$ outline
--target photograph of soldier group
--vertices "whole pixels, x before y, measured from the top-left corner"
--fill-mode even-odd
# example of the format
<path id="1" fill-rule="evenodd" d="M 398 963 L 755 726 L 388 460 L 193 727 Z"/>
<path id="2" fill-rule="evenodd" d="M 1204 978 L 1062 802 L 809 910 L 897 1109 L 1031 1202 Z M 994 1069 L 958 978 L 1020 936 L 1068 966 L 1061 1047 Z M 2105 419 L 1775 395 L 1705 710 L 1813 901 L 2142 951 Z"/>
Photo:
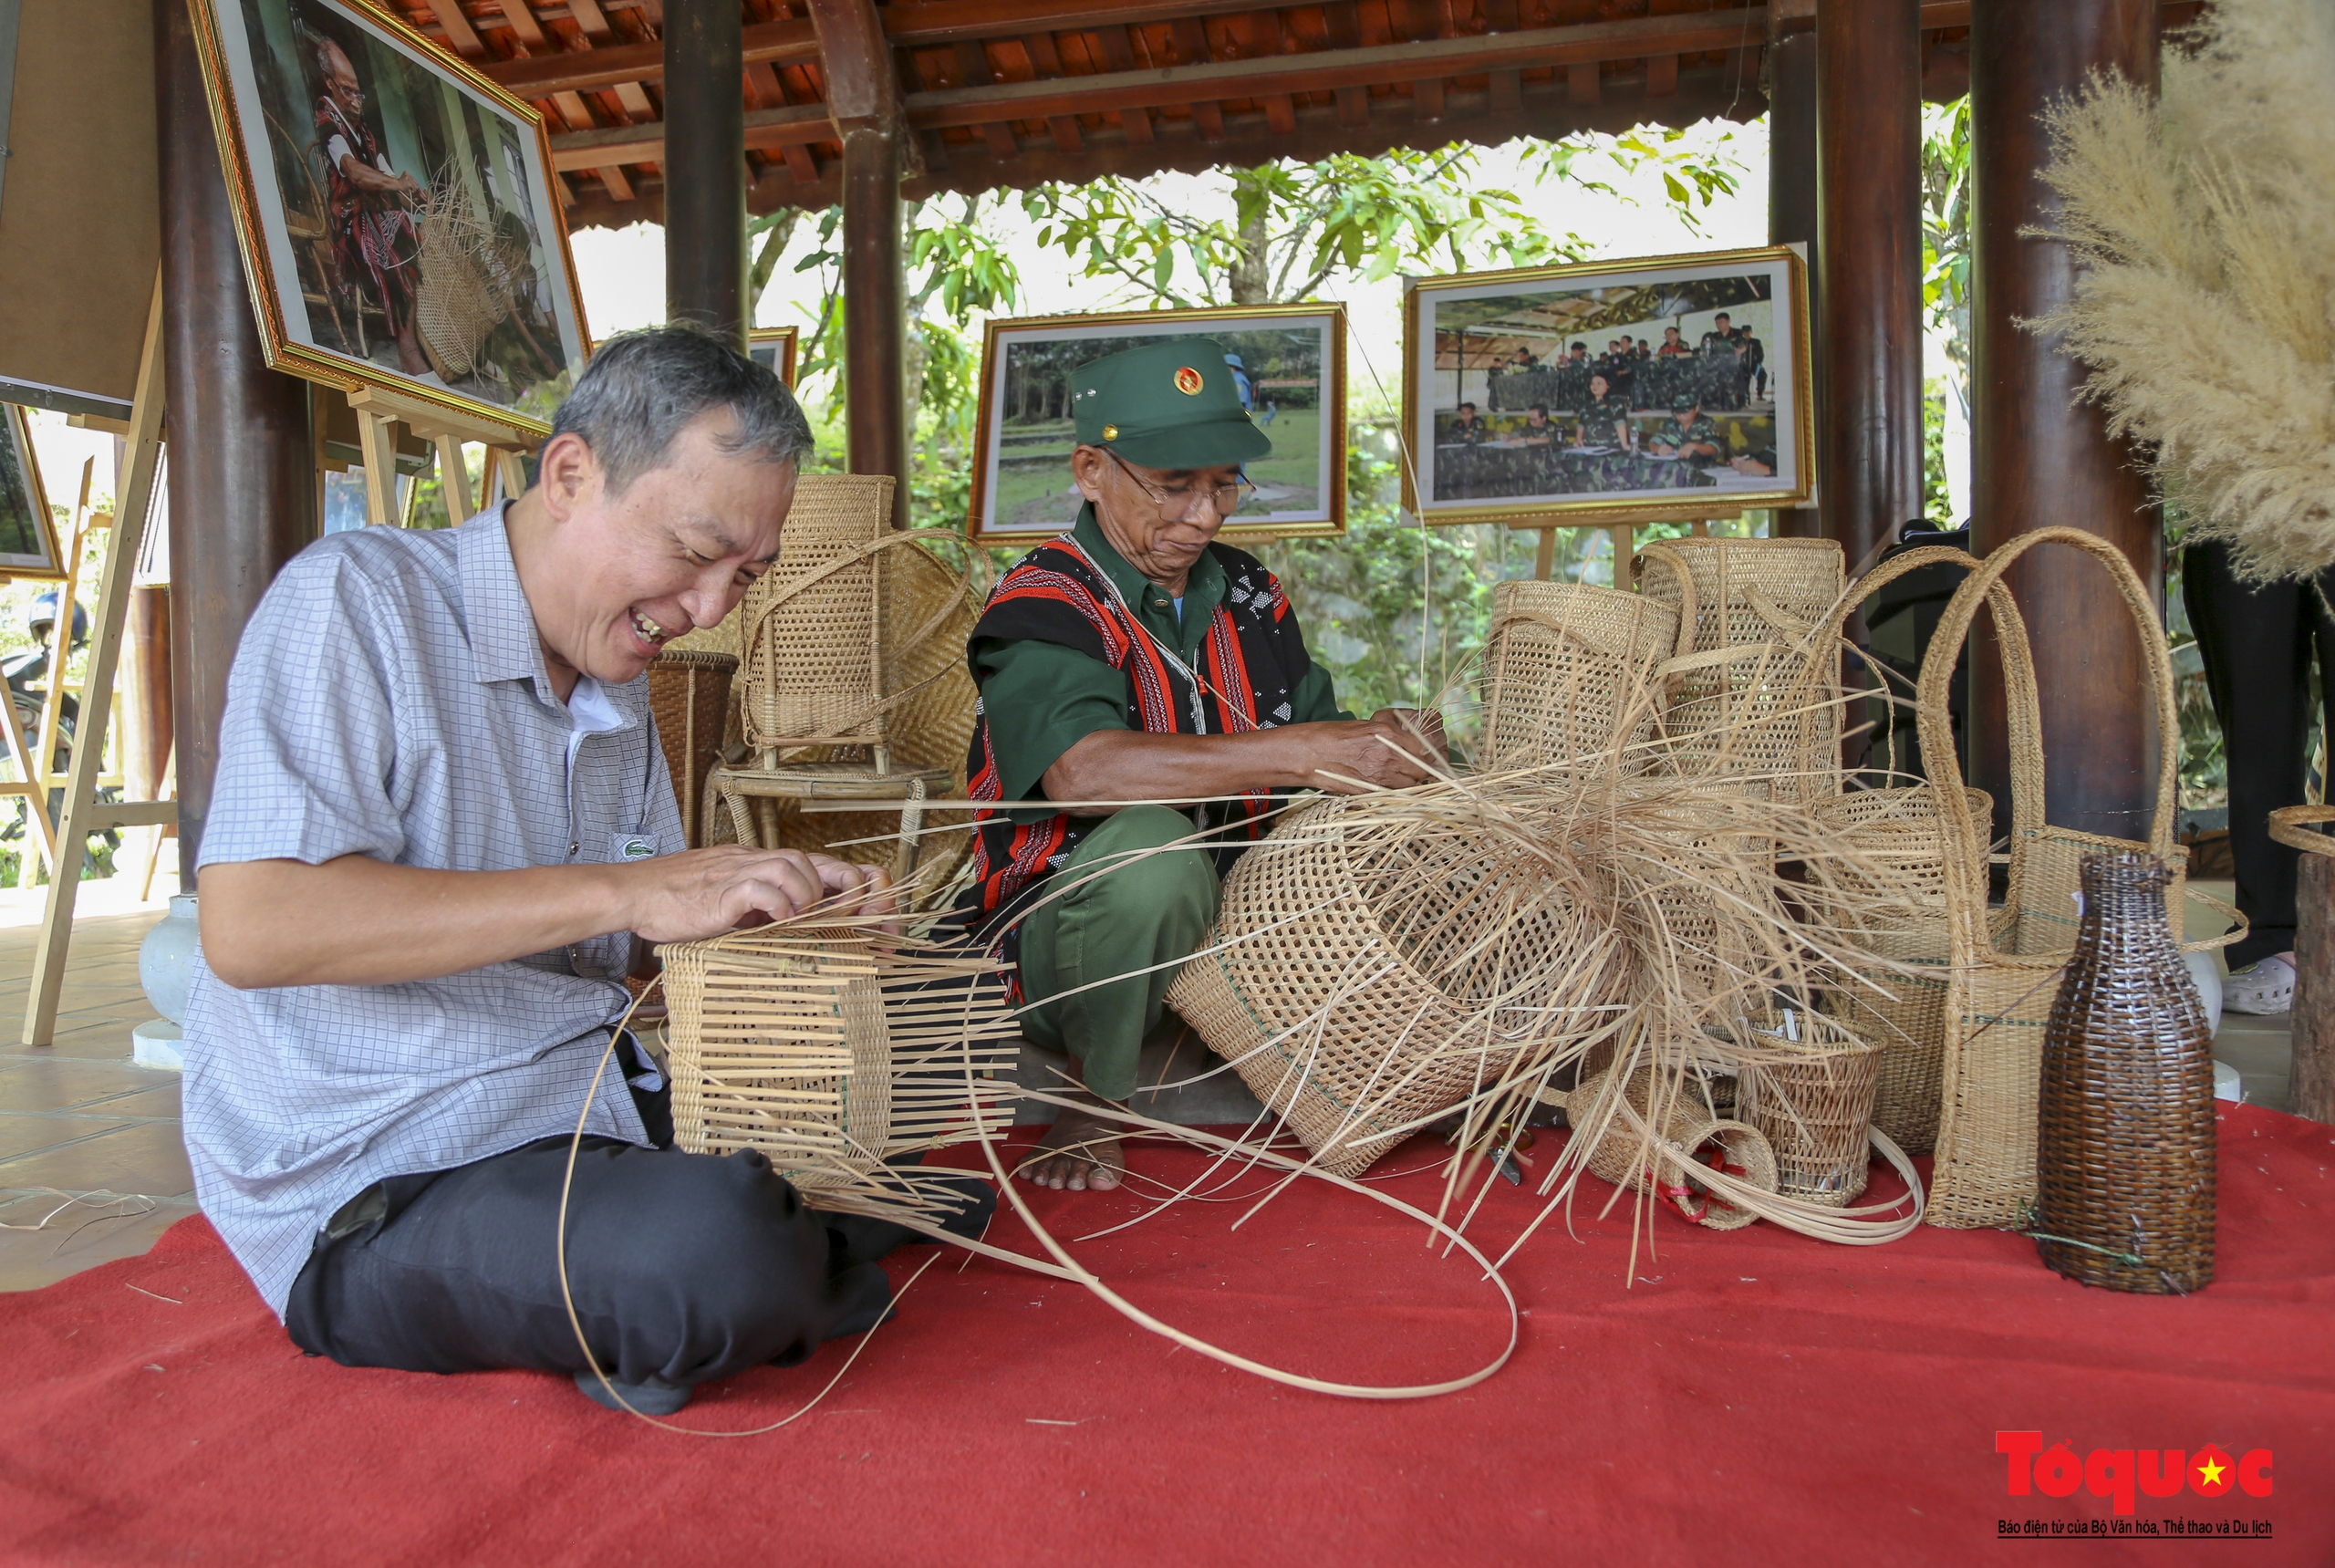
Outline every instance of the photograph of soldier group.
<path id="1" fill-rule="evenodd" d="M 1521 339 L 1488 370 L 1488 409 L 1466 400 L 1437 420 L 1435 499 L 1662 491 L 1718 484 L 1722 471 L 1747 478 L 1767 478 L 1778 466 L 1772 447 L 1773 400 L 1765 345 L 1750 322 L 1722 309 L 1691 342 L 1682 326 L 1666 326 L 1658 343 L 1642 332 L 1612 332 L 1593 357 L 1592 337 L 1563 338 L 1541 347 Z M 1749 450 L 1731 452 L 1714 414 L 1753 437 Z"/>

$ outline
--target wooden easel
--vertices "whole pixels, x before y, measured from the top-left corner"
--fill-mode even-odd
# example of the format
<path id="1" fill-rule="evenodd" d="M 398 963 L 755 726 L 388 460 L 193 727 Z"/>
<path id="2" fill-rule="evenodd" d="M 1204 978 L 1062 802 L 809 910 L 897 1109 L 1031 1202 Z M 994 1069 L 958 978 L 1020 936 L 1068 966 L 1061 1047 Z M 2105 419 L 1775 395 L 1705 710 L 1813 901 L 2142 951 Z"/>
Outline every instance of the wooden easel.
<path id="1" fill-rule="evenodd" d="M 521 453 L 534 449 L 539 439 L 501 421 L 444 409 L 387 389 L 367 387 L 347 394 L 358 423 L 365 476 L 368 524 L 397 524 L 395 425 L 400 423 L 435 447 L 450 518 L 459 524 L 488 499 L 472 497 L 462 448 L 465 441 L 477 441 L 487 447 L 483 477 L 491 493 L 499 478 L 502 495 L 515 498 L 526 486 Z"/>
<path id="2" fill-rule="evenodd" d="M 53 1040 L 79 884 L 80 848 L 89 834 L 108 828 L 176 824 L 178 805 L 171 801 L 101 804 L 97 799 L 121 640 L 161 453 L 163 391 L 161 286 L 157 276 L 136 382 L 122 476 L 99 592 L 63 812 L 56 826 L 48 890 L 34 962 L 22 1038 L 26 1044 L 48 1046 Z M 70 583 L 60 597 L 59 630 L 69 649 Z M 51 691 L 61 698 L 62 657 L 54 665 Z"/>
<path id="3" fill-rule="evenodd" d="M 1632 521 L 1616 520 L 1610 515 L 1604 518 L 1592 517 L 1555 524 L 1539 522 L 1508 524 L 1516 531 L 1538 533 L 1533 580 L 1549 581 L 1552 577 L 1555 557 L 1556 535 L 1560 530 L 1597 529 L 1605 532 L 1612 543 L 1615 565 L 1614 578 L 1616 587 L 1628 587 L 1625 578 L 1627 565 L 1635 555 L 1635 524 Z M 1707 537 L 1710 519 L 1691 520 L 1692 536 Z M 1658 519 L 1655 521 L 1676 521 L 1679 519 Z"/>

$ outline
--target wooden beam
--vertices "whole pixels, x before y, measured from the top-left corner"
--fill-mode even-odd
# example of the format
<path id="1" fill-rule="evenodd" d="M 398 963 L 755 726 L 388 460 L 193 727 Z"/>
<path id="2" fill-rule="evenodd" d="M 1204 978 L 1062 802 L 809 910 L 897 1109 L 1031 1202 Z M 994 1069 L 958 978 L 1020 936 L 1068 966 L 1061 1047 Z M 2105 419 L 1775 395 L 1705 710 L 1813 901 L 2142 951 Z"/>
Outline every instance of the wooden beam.
<path id="1" fill-rule="evenodd" d="M 498 6 L 530 55 L 545 54 L 555 50 L 558 47 L 546 34 L 524 0 L 498 0 Z"/>
<path id="2" fill-rule="evenodd" d="M 560 91 L 595 90 L 624 84 L 661 80 L 664 73 L 662 41 L 597 47 L 587 51 L 565 52 L 532 58 L 479 64 L 483 73 L 512 92 L 527 99 L 542 99 Z M 819 60 L 818 44 L 810 23 L 796 18 L 750 25 L 743 29 L 743 59 L 748 64 L 804 64 Z"/>
<path id="3" fill-rule="evenodd" d="M 1281 8 L 1282 0 L 1135 0 L 1123 4 L 1098 4 L 1096 0 L 898 0 L 882 9 L 886 33 L 895 47 L 926 47 L 1006 36 L 1022 36 L 1037 29 L 1053 33 L 1113 29 Z"/>
<path id="4" fill-rule="evenodd" d="M 430 0 L 431 9 L 443 29 L 448 42 L 458 55 L 472 62 L 480 61 L 485 54 L 483 44 L 462 7 L 461 0 Z"/>
<path id="5" fill-rule="evenodd" d="M 552 136 L 554 169 L 563 171 L 592 170 L 617 164 L 657 163 L 664 161 L 664 125 L 653 122 Z M 815 104 L 751 111 L 743 114 L 744 146 L 750 150 L 768 151 L 837 140 L 839 133 L 825 105 Z"/>
<path id="6" fill-rule="evenodd" d="M 968 41 L 957 43 L 953 50 L 967 87 L 990 86 L 997 79 L 983 43 Z M 1001 158 L 1012 158 L 1018 152 L 1018 147 L 1011 127 L 1001 122 L 991 122 L 982 127 L 985 140 L 992 155 Z"/>

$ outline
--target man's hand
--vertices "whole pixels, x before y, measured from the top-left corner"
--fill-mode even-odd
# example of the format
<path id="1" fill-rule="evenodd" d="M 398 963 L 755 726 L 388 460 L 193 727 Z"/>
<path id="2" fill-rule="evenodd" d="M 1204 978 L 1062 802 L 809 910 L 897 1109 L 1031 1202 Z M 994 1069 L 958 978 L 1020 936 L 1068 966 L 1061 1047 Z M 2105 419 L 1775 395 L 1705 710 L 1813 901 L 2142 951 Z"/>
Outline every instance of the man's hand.
<path id="1" fill-rule="evenodd" d="M 1382 709 L 1368 721 L 1333 722 L 1302 727 L 1321 733 L 1313 737 L 1316 771 L 1309 784 L 1331 794 L 1348 794 L 1362 793 L 1351 780 L 1379 788 L 1399 789 L 1428 782 L 1435 775 L 1427 763 L 1441 763 L 1444 752 L 1440 716 L 1411 710 Z"/>
<path id="2" fill-rule="evenodd" d="M 895 912 L 887 875 L 879 867 L 842 862 L 827 856 L 788 849 L 771 851 L 728 846 L 654 858 L 624 868 L 644 884 L 633 891 L 635 912 L 628 928 L 650 942 L 664 943 L 703 940 L 737 928 L 784 919 L 824 902 L 835 916 L 886 915 Z"/>
<path id="3" fill-rule="evenodd" d="M 657 942 L 702 940 L 744 925 L 787 918 L 829 899 L 836 915 L 893 913 L 887 878 L 882 871 L 792 850 L 752 850 L 729 846 L 624 864 L 559 865 L 505 871 L 449 871 L 399 866 L 355 853 L 317 866 L 284 859 L 216 864 L 202 871 L 200 914 L 204 961 L 225 983 L 244 989 L 317 984 L 376 985 L 434 979 L 626 930 Z"/>

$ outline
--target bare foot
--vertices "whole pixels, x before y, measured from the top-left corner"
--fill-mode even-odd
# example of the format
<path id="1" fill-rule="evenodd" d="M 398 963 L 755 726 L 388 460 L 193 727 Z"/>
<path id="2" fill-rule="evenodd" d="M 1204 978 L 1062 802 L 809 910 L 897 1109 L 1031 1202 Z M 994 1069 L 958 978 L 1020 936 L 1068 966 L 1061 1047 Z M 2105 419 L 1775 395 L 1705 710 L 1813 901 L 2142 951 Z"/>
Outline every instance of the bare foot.
<path id="1" fill-rule="evenodd" d="M 1053 1189 L 1108 1191 L 1121 1185 L 1125 1165 L 1119 1125 L 1082 1111 L 1065 1108 L 1018 1173 L 1035 1185 Z"/>

